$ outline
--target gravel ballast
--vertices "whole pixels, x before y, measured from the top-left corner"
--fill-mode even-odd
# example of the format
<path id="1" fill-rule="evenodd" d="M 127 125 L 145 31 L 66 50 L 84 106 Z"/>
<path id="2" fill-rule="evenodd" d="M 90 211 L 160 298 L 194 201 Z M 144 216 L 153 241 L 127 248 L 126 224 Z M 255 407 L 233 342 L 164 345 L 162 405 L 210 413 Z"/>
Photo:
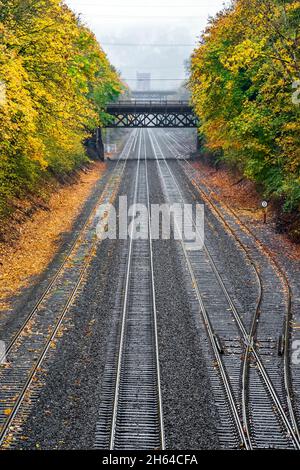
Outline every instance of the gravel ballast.
<path id="1" fill-rule="evenodd" d="M 153 242 L 154 256 L 154 267 L 156 283 L 155 287 L 157 308 L 162 388 L 166 441 L 167 448 L 180 450 L 187 449 L 207 449 L 218 448 L 218 442 L 216 430 L 217 415 L 212 398 L 212 392 L 206 368 L 206 360 L 203 354 L 197 331 L 198 326 L 191 311 L 184 281 L 183 266 L 180 258 L 180 242 L 172 240 L 159 240 Z M 150 180 L 151 203 L 163 204 L 165 201 L 156 164 L 150 163 L 148 171 Z"/>
<path id="2" fill-rule="evenodd" d="M 120 323 L 115 314 L 115 293 L 119 291 L 123 281 L 119 274 L 119 266 L 127 249 L 128 241 L 106 240 L 99 245 L 88 272 L 86 280 L 73 306 L 68 313 L 63 325 L 64 333 L 45 361 L 41 378 L 44 384 L 39 397 L 22 431 L 23 439 L 17 443 L 16 448 L 69 449 L 91 449 L 94 445 L 95 429 L 101 398 L 101 383 L 107 359 L 108 342 L 118 335 Z M 159 240 L 153 242 L 153 250 L 162 394 L 166 443 L 168 449 L 184 450 L 213 449 L 219 448 L 217 433 L 218 416 L 214 403 L 207 365 L 208 360 L 202 347 L 199 335 L 201 320 L 192 313 L 184 272 L 184 262 L 181 255 L 179 242 Z M 221 269 L 225 269 L 232 284 L 233 295 L 237 296 L 244 310 L 255 299 L 256 291 L 250 287 L 243 297 L 243 285 L 251 276 L 250 271 L 243 264 L 242 256 L 232 239 L 226 234 L 224 227 L 208 212 L 206 234 L 208 243 Z M 156 161 L 148 161 L 149 186 L 151 203 L 161 204 L 165 201 Z M 132 161 L 127 164 L 119 195 L 132 194 L 136 162 Z M 178 178 L 187 201 L 195 201 L 195 194 L 188 180 L 184 177 L 178 163 L 172 162 L 172 169 Z"/>

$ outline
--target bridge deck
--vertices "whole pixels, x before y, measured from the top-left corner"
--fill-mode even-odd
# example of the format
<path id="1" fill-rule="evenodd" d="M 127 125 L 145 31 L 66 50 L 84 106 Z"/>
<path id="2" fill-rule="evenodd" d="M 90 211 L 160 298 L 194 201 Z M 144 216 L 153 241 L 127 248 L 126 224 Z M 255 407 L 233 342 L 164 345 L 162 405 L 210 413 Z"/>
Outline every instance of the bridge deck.
<path id="1" fill-rule="evenodd" d="M 186 101 L 156 100 L 145 101 L 137 100 L 131 100 L 129 101 L 120 101 L 109 105 L 107 111 L 113 118 L 108 127 L 161 127 L 178 127 L 182 128 L 185 127 L 192 128 L 197 127 L 197 119 L 194 113 L 192 106 Z"/>

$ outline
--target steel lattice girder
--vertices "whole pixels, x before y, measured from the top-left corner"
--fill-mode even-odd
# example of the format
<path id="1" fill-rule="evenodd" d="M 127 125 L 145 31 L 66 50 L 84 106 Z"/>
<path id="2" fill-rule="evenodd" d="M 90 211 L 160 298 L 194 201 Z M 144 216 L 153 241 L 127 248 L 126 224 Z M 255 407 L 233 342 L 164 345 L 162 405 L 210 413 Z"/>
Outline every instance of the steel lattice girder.
<path id="1" fill-rule="evenodd" d="M 198 126 L 197 118 L 192 112 L 160 112 L 138 113 L 140 112 L 132 113 L 123 112 L 125 113 L 119 114 L 110 113 L 114 119 L 107 127 L 117 128 L 115 127 L 132 128 L 194 128 Z"/>

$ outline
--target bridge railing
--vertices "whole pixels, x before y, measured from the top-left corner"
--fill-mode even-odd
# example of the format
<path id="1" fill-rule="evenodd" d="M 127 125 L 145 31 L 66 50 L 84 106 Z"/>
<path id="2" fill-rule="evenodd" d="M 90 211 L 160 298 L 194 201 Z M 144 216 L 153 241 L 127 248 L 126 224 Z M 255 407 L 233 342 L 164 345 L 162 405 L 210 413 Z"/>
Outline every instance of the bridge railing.
<path id="1" fill-rule="evenodd" d="M 156 112 L 154 113 L 163 112 L 161 113 L 177 112 L 181 113 L 192 112 L 192 108 L 188 101 L 178 100 L 151 100 L 147 101 L 141 100 L 125 100 L 109 104 L 107 108 L 108 113 L 114 114 L 117 113 L 140 113 L 144 112 L 147 113 Z"/>

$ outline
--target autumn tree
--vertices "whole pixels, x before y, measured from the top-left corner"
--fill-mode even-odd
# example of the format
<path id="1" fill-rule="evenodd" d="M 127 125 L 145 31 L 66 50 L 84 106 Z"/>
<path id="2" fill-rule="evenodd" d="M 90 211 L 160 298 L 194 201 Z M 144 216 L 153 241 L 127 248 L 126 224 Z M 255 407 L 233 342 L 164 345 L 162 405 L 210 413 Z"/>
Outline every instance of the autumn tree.
<path id="1" fill-rule="evenodd" d="M 59 0 L 0 0 L 0 82 L 5 84 L 6 94 L 5 104 L 0 104 L 0 213 L 5 209 L 8 198 L 25 190 L 34 189 L 41 176 L 48 171 L 59 173 L 70 171 L 86 159 L 83 142 L 97 126 L 105 124 L 106 115 L 105 110 L 107 103 L 116 98 L 123 88 L 120 80 L 94 36 L 65 4 Z"/>
<path id="2" fill-rule="evenodd" d="M 293 84 L 299 80 L 300 60 L 300 1 L 291 0 L 235 0 L 230 7 L 225 9 L 212 20 L 203 35 L 199 46 L 192 55 L 190 86 L 193 104 L 201 122 L 200 132 L 204 135 L 207 148 L 235 167 L 239 168 L 247 177 L 263 185 L 266 195 L 283 200 L 285 210 L 294 210 L 300 207 L 300 106 L 292 102 Z"/>

